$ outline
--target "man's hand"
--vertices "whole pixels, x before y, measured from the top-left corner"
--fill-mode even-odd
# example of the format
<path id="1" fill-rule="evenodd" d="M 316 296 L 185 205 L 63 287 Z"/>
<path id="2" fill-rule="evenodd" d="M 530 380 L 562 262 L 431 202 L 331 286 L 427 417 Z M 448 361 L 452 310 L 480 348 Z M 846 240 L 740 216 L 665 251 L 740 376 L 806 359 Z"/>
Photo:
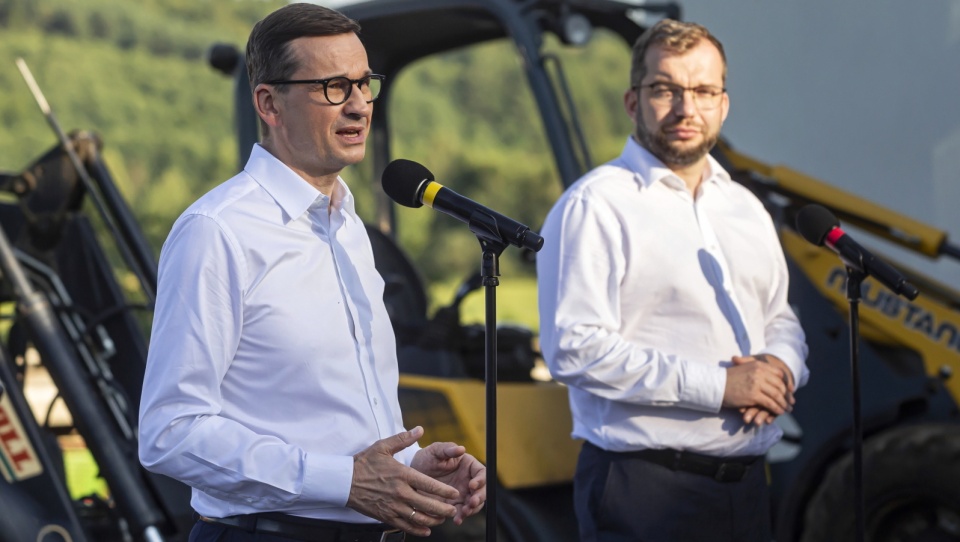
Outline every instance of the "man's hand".
<path id="1" fill-rule="evenodd" d="M 486 468 L 475 458 L 466 452 L 464 447 L 448 442 L 441 443 L 437 442 L 421 449 L 414 457 L 410 467 L 447 484 L 458 490 L 459 496 L 456 500 L 448 501 L 458 509 L 453 523 L 460 525 L 464 519 L 478 512 L 482 507 L 486 499 Z"/>
<path id="2" fill-rule="evenodd" d="M 792 406 L 795 405 L 793 376 L 788 366 L 781 359 L 769 354 L 756 354 L 758 355 L 745 357 L 735 356 L 731 359 L 735 365 L 739 365 L 757 361 L 778 367 L 784 374 L 783 380 L 787 390 L 786 398 L 789 406 L 788 410 L 792 410 Z M 748 424 L 753 423 L 759 426 L 772 424 L 778 415 L 767 410 L 757 406 L 751 407 L 742 407 L 739 409 L 743 416 L 744 423 Z"/>
<path id="3" fill-rule="evenodd" d="M 354 468 L 353 479 L 347 506 L 363 514 L 393 526 L 413 535 L 425 537 L 430 535 L 430 527 L 440 525 L 447 519 L 459 515 L 459 509 L 452 504 L 461 498 L 458 490 L 415 469 L 406 466 L 396 460 L 393 455 L 415 443 L 423 434 L 423 429 L 419 426 L 411 430 L 380 440 L 354 456 Z"/>
<path id="4" fill-rule="evenodd" d="M 736 355 L 732 359 L 734 365 L 726 369 L 727 379 L 722 406 L 739 409 L 757 407 L 778 416 L 792 409 L 793 399 L 793 386 L 786 365 L 779 361 L 779 365 L 755 356 L 741 357 Z M 776 359 L 772 355 L 767 358 Z"/>

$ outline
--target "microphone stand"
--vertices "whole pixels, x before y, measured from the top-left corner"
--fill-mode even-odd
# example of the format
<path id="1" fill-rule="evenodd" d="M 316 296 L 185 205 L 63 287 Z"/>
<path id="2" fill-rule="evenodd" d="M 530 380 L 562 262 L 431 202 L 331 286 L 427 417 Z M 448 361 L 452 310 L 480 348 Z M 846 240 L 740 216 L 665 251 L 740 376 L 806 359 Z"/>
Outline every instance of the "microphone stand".
<path id="1" fill-rule="evenodd" d="M 858 311 L 861 298 L 861 285 L 867 274 L 846 265 L 847 277 L 847 298 L 849 303 L 850 347 L 853 405 L 853 462 L 854 500 L 856 531 L 856 542 L 863 542 L 865 538 L 865 517 L 862 472 L 862 432 L 861 395 L 859 356 L 859 315 Z"/>
<path id="2" fill-rule="evenodd" d="M 482 284 L 485 289 L 485 380 L 486 402 L 486 465 L 487 471 L 486 489 L 487 493 L 486 530 L 486 542 L 496 542 L 497 522 L 497 393 L 497 339 L 496 316 L 496 288 L 499 284 L 499 256 L 506 246 L 480 241 L 483 248 L 482 259 Z"/>
<path id="3" fill-rule="evenodd" d="M 486 542 L 496 542 L 497 524 L 497 396 L 496 390 L 497 380 L 497 363 L 496 288 L 499 284 L 499 256 L 507 246 L 501 237 L 494 217 L 476 210 L 470 217 L 469 227 L 476 235 L 482 249 L 481 273 L 482 285 L 485 289 L 485 380 L 486 414 Z"/>

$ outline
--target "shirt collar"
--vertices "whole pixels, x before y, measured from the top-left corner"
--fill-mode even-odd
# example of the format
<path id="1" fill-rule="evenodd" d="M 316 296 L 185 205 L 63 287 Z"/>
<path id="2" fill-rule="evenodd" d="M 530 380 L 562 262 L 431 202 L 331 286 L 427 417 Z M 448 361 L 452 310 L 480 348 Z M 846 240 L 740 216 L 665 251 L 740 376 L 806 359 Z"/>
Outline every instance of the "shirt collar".
<path id="1" fill-rule="evenodd" d="M 322 193 L 258 144 L 254 144 L 248 161 L 244 169 L 277 203 L 292 220 L 299 217 L 310 209 L 323 207 L 327 208 L 331 203 L 331 198 Z M 333 191 L 333 205 L 337 208 L 346 208 L 352 211 L 354 203 L 352 193 L 339 175 Z"/>
<path id="2" fill-rule="evenodd" d="M 631 135 L 627 140 L 621 155 L 621 159 L 630 170 L 638 173 L 638 181 L 645 187 L 649 187 L 654 183 L 660 181 L 675 189 L 685 189 L 684 182 L 648 150 L 640 145 Z M 733 181 L 724 169 L 712 156 L 708 155 L 708 168 L 703 185 L 710 183 L 725 184 Z"/>

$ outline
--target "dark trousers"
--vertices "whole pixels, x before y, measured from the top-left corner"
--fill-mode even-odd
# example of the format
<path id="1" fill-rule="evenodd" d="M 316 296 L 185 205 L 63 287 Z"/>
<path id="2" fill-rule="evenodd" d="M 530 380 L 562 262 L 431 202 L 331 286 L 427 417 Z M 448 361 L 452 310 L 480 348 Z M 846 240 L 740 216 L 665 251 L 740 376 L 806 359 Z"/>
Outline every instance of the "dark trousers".
<path id="1" fill-rule="evenodd" d="M 294 539 L 264 533 L 248 532 L 244 530 L 198 520 L 192 529 L 189 536 L 188 542 L 289 542 Z"/>
<path id="2" fill-rule="evenodd" d="M 769 496 L 764 465 L 762 461 L 749 468 L 743 479 L 737 482 L 720 482 L 704 475 L 672 470 L 645 460 L 605 451 L 586 444 L 580 453 L 574 483 L 575 508 L 582 542 L 768 542 L 772 541 Z"/>

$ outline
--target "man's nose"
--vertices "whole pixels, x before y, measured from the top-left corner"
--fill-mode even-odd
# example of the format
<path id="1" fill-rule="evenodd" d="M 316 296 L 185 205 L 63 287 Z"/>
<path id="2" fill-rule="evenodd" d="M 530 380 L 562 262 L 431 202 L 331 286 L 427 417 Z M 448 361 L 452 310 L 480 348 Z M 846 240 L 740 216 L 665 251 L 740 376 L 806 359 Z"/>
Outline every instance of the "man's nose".
<path id="1" fill-rule="evenodd" d="M 673 105 L 673 110 L 676 115 L 684 118 L 694 116 L 698 113 L 699 109 L 696 103 L 696 95 L 691 89 L 683 89 Z"/>
<path id="2" fill-rule="evenodd" d="M 372 109 L 372 102 L 367 102 L 361 90 L 358 85 L 354 84 L 349 96 L 344 105 L 344 111 L 349 114 L 365 115 Z"/>

